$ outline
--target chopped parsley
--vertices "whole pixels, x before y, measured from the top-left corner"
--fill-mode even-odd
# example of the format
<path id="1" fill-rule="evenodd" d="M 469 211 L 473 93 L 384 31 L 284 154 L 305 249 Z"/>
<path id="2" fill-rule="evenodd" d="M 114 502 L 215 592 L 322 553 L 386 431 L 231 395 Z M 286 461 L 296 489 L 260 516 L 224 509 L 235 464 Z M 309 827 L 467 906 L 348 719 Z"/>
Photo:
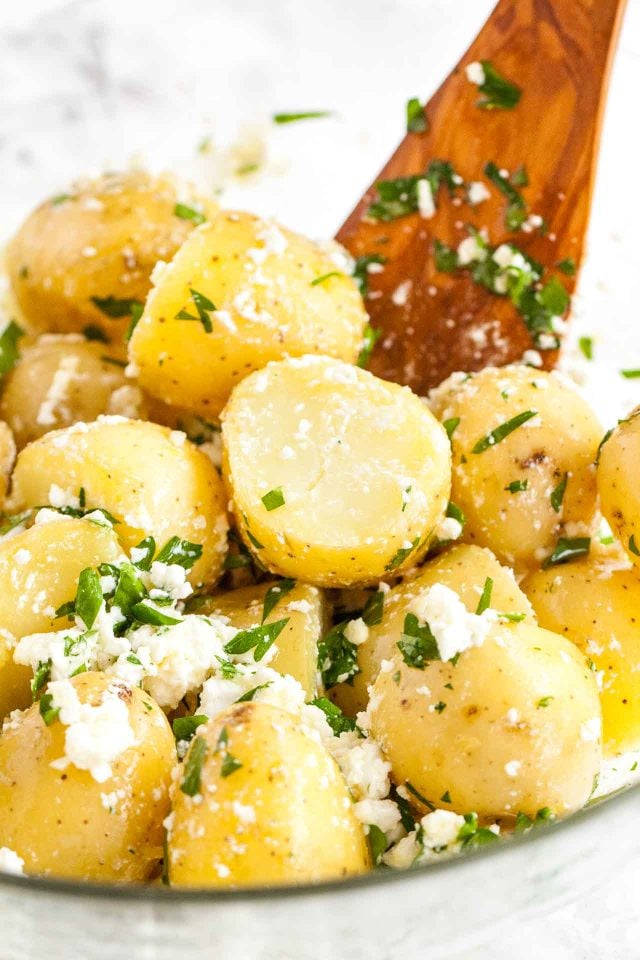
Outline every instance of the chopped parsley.
<path id="1" fill-rule="evenodd" d="M 60 205 L 72 199 L 73 199 L 72 195 L 65 193 L 61 193 L 51 198 L 50 203 L 54 206 Z"/>
<path id="2" fill-rule="evenodd" d="M 362 619 L 369 628 L 382 622 L 384 606 L 384 594 L 381 590 L 377 591 L 368 598 L 362 612 Z"/>
<path id="3" fill-rule="evenodd" d="M 183 540 L 176 536 L 174 536 L 163 546 L 156 557 L 156 561 L 171 565 L 180 565 L 186 570 L 190 570 L 202 555 L 202 545 Z"/>
<path id="4" fill-rule="evenodd" d="M 143 304 L 138 299 L 121 299 L 110 295 L 105 297 L 92 296 L 90 299 L 97 309 L 106 316 L 112 319 L 117 319 L 132 316 L 135 307 L 143 308 Z"/>
<path id="5" fill-rule="evenodd" d="M 372 858 L 374 864 L 378 865 L 388 845 L 388 841 L 385 833 L 375 824 L 370 824 L 368 827 L 368 840 Z"/>
<path id="6" fill-rule="evenodd" d="M 478 817 L 475 812 L 464 814 L 464 823 L 460 829 L 457 838 L 463 847 L 477 846 L 481 846 L 498 840 L 498 835 L 488 828 L 478 826 Z"/>
<path id="7" fill-rule="evenodd" d="M 268 687 L 271 686 L 272 681 L 268 681 L 258 685 L 248 690 L 235 701 L 236 703 L 247 702 L 251 702 L 259 691 Z"/>
<path id="8" fill-rule="evenodd" d="M 410 547 L 403 547 L 399 548 L 389 562 L 385 566 L 385 571 L 392 571 L 399 567 L 418 546 L 420 539 L 418 535 L 411 543 Z"/>
<path id="9" fill-rule="evenodd" d="M 24 335 L 24 331 L 14 320 L 10 320 L 0 335 L 0 377 L 9 372 L 15 365 L 20 356 L 18 348 L 18 340 Z"/>
<path id="10" fill-rule="evenodd" d="M 358 367 L 365 368 L 370 360 L 373 350 L 382 333 L 382 329 L 373 328 L 368 321 L 364 328 L 362 344 L 356 363 Z"/>
<path id="11" fill-rule="evenodd" d="M 369 268 L 371 264 L 378 264 L 383 265 L 387 262 L 387 258 L 380 253 L 359 256 L 355 261 L 353 273 L 352 275 L 364 299 L 368 292 L 368 284 Z"/>
<path id="12" fill-rule="evenodd" d="M 560 538 L 552 554 L 548 557 L 543 565 L 545 569 L 550 566 L 563 564 L 579 557 L 587 555 L 590 549 L 590 537 L 577 537 L 575 538 Z"/>
<path id="13" fill-rule="evenodd" d="M 324 712 L 326 720 L 336 737 L 344 732 L 351 732 L 357 730 L 356 721 L 352 718 L 344 715 L 340 707 L 333 703 L 327 697 L 319 697 L 311 701 L 311 704 Z"/>
<path id="14" fill-rule="evenodd" d="M 253 649 L 254 662 L 260 661 L 289 622 L 289 617 L 269 624 L 264 624 L 247 630 L 239 631 L 224 647 L 226 653 L 233 655 L 243 654 Z"/>
<path id="15" fill-rule="evenodd" d="M 528 478 L 523 480 L 519 480 L 511 481 L 504 489 L 510 493 L 514 493 L 523 492 L 527 490 L 528 486 Z"/>
<path id="16" fill-rule="evenodd" d="M 444 420 L 442 424 L 450 441 L 460 422 L 460 417 L 455 417 Z"/>
<path id="17" fill-rule="evenodd" d="M 640 368 L 636 368 L 632 369 L 626 369 L 620 370 L 620 375 L 626 379 L 635 379 L 640 378 Z"/>
<path id="18" fill-rule="evenodd" d="M 132 302 L 131 311 L 131 320 L 125 335 L 125 342 L 127 342 L 131 339 L 132 335 L 142 316 L 144 308 L 143 304 L 136 301 Z"/>
<path id="19" fill-rule="evenodd" d="M 568 481 L 568 474 L 566 471 L 557 485 L 553 490 L 550 496 L 551 505 L 554 512 L 559 513 L 561 509 Z"/>
<path id="20" fill-rule="evenodd" d="M 295 587 L 296 581 L 289 578 L 285 578 L 269 587 L 264 597 L 261 623 L 264 623 L 266 619 L 279 601 Z"/>
<path id="21" fill-rule="evenodd" d="M 74 607 L 75 613 L 82 621 L 87 631 L 92 628 L 103 601 L 103 595 L 99 576 L 96 570 L 89 568 L 85 568 L 80 572 Z"/>
<path id="22" fill-rule="evenodd" d="M 425 663 L 432 660 L 441 660 L 437 641 L 428 623 L 425 623 L 421 626 L 417 616 L 412 613 L 406 613 L 401 637 L 397 644 L 405 663 L 409 666 L 416 669 L 424 669 Z"/>
<path id="23" fill-rule="evenodd" d="M 517 230 L 523 224 L 527 217 L 527 205 L 522 195 L 507 177 L 502 174 L 494 162 L 488 162 L 484 168 L 484 172 L 488 179 L 501 191 L 508 201 L 505 213 L 505 225 L 508 230 Z"/>
<path id="24" fill-rule="evenodd" d="M 569 276 L 574 276 L 576 272 L 576 268 L 575 261 L 571 258 L 567 258 L 560 261 L 556 264 L 556 268 L 566 275 Z"/>
<path id="25" fill-rule="evenodd" d="M 131 614 L 137 622 L 154 626 L 169 626 L 178 624 L 182 622 L 181 618 L 177 618 L 164 613 L 151 603 L 144 601 L 134 604 L 131 608 Z"/>
<path id="26" fill-rule="evenodd" d="M 224 778 L 228 777 L 242 767 L 242 763 L 228 751 L 228 740 L 229 740 L 227 728 L 223 727 L 218 739 L 215 751 L 215 754 L 222 753 L 221 776 Z"/>
<path id="27" fill-rule="evenodd" d="M 549 695 L 539 699 L 536 704 L 537 709 L 543 708 L 547 708 L 556 697 Z"/>
<path id="28" fill-rule="evenodd" d="M 549 807 L 543 807 L 537 811 L 533 819 L 523 812 L 518 812 L 514 829 L 514 833 L 521 833 L 527 831 L 532 827 L 537 826 L 543 823 L 551 823 L 556 819 Z"/>
<path id="29" fill-rule="evenodd" d="M 449 501 L 446 511 L 446 517 L 456 520 L 461 525 L 459 526 L 464 527 L 466 520 L 465 515 L 461 508 L 451 501 Z"/>
<path id="30" fill-rule="evenodd" d="M 428 131 L 428 121 L 425 111 L 425 107 L 418 98 L 412 98 L 407 101 L 406 108 L 406 128 L 408 133 L 422 133 Z"/>
<path id="31" fill-rule="evenodd" d="M 196 226 L 206 222 L 206 216 L 198 209 L 182 203 L 176 203 L 174 207 L 174 215 L 184 220 L 192 221 Z"/>
<path id="32" fill-rule="evenodd" d="M 435 237 L 434 242 L 434 257 L 437 270 L 441 272 L 450 273 L 456 270 L 459 265 L 459 260 L 457 251 L 452 248 L 442 241 Z"/>
<path id="33" fill-rule="evenodd" d="M 318 668 L 322 675 L 324 685 L 328 690 L 339 683 L 353 684 L 353 679 L 360 671 L 357 661 L 357 646 L 346 637 L 344 631 L 349 621 L 345 620 L 333 626 L 325 636 L 318 642 Z"/>
<path id="34" fill-rule="evenodd" d="M 498 109 L 511 110 L 515 108 L 520 100 L 522 91 L 518 86 L 500 74 L 489 60 L 481 60 L 484 78 L 478 89 L 484 96 L 475 104 L 481 109 L 489 110 Z"/>
<path id="35" fill-rule="evenodd" d="M 432 811 L 436 809 L 435 805 L 416 789 L 409 781 L 405 781 L 405 787 L 407 791 L 413 795 L 416 799 L 430 810 Z"/>
<path id="36" fill-rule="evenodd" d="M 376 186 L 378 197 L 370 206 L 366 215 L 371 220 L 388 222 L 417 212 L 419 208 L 419 183 L 425 180 L 429 183 L 434 202 L 441 186 L 445 185 L 451 195 L 457 188 L 463 186 L 463 180 L 456 173 L 450 162 L 437 160 L 432 160 L 424 173 L 378 182 Z"/>
<path id="37" fill-rule="evenodd" d="M 189 751 L 184 762 L 183 773 L 183 778 L 180 785 L 180 790 L 187 795 L 193 797 L 200 793 L 201 785 L 202 768 L 209 750 L 208 743 L 201 736 L 196 736 L 193 740 Z"/>
<path id="38" fill-rule="evenodd" d="M 529 420 L 537 415 L 537 410 L 529 410 L 519 413 L 508 421 L 500 425 L 483 437 L 477 441 L 471 451 L 474 454 L 479 454 L 494 446 L 503 440 Z"/>
<path id="39" fill-rule="evenodd" d="M 476 615 L 480 615 L 490 607 L 492 591 L 493 590 L 494 582 L 491 577 L 487 577 L 485 581 L 481 596 L 478 603 L 475 613 Z"/>
<path id="40" fill-rule="evenodd" d="M 442 796 L 440 799 L 440 802 L 449 804 L 452 802 L 450 792 L 447 790 Z"/>
<path id="41" fill-rule="evenodd" d="M 89 324 L 83 328 L 82 333 L 86 340 L 93 342 L 101 342 L 106 344 L 110 343 L 110 339 L 101 327 L 93 324 Z"/>
<path id="42" fill-rule="evenodd" d="M 278 487 L 271 490 L 260 498 L 267 511 L 270 512 L 279 508 L 285 504 L 285 499 L 281 487 Z"/>
<path id="43" fill-rule="evenodd" d="M 580 350 L 586 359 L 590 361 L 593 360 L 593 339 L 587 336 L 583 336 L 579 338 L 578 345 Z"/>
<path id="44" fill-rule="evenodd" d="M 208 717 L 204 715 L 192 715 L 194 716 L 179 717 L 173 720 L 172 727 L 174 736 L 177 741 L 184 741 L 188 742 L 192 740 L 198 727 L 204 724 L 208 721 Z"/>
<path id="45" fill-rule="evenodd" d="M 216 306 L 208 297 L 190 287 L 190 295 L 197 312 L 197 316 L 190 313 L 185 309 L 181 309 L 175 316 L 175 319 L 193 321 L 201 323 L 206 333 L 211 333 L 213 329 L 211 317 L 211 313 L 216 311 Z"/>
<path id="46" fill-rule="evenodd" d="M 332 115 L 331 111 L 321 110 L 314 110 L 316 111 L 285 112 L 274 114 L 272 117 L 273 122 L 280 125 L 287 124 L 304 120 L 330 117 Z"/>
<path id="47" fill-rule="evenodd" d="M 58 718 L 61 708 L 53 706 L 53 698 L 52 694 L 45 693 L 41 698 L 39 704 L 39 712 L 45 724 L 49 727 Z"/>
<path id="48" fill-rule="evenodd" d="M 446 703 L 442 701 L 440 701 L 433 706 L 433 710 L 439 714 L 441 714 L 446 708 Z"/>
<path id="49" fill-rule="evenodd" d="M 311 281 L 310 285 L 315 286 L 319 285 L 323 283 L 327 280 L 334 277 L 338 277 L 339 278 L 345 275 L 338 271 L 331 271 L 315 278 L 315 279 Z"/>
<path id="50" fill-rule="evenodd" d="M 636 543 L 635 536 L 636 535 L 632 534 L 629 539 L 628 544 L 629 551 L 635 555 L 640 557 L 640 550 Z"/>
<path id="51" fill-rule="evenodd" d="M 52 661 L 50 657 L 47 661 L 39 661 L 35 670 L 31 685 L 32 698 L 35 700 L 40 690 L 44 688 L 49 681 L 51 676 Z"/>

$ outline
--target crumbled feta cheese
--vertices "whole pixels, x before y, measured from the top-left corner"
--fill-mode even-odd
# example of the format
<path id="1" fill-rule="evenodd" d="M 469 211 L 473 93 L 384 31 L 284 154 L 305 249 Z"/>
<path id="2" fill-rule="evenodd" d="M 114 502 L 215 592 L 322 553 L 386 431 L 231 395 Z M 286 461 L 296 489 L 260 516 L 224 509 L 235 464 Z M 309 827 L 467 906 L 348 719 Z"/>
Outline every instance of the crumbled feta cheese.
<path id="1" fill-rule="evenodd" d="M 15 875 L 24 875 L 24 860 L 20 857 L 10 848 L 4 846 L 0 848 L 0 872 Z"/>
<path id="2" fill-rule="evenodd" d="M 426 591 L 421 593 L 411 601 L 408 609 L 417 616 L 420 621 L 428 623 L 437 642 L 441 660 L 451 660 L 455 655 L 475 646 L 482 645 L 492 625 L 495 615 L 487 616 L 492 611 L 486 611 L 479 616 L 468 611 L 458 596 L 454 591 L 442 584 L 435 584 Z"/>
<path id="3" fill-rule="evenodd" d="M 444 517 L 438 524 L 434 532 L 436 538 L 441 541 L 446 541 L 455 540 L 459 538 L 462 532 L 463 528 L 462 524 L 456 519 L 452 517 Z"/>
<path id="4" fill-rule="evenodd" d="M 431 849 L 436 849 L 449 846 L 457 842 L 458 834 L 465 821 L 463 817 L 453 812 L 441 809 L 437 809 L 424 816 L 421 821 L 422 832 L 424 845 Z"/>
<path id="5" fill-rule="evenodd" d="M 473 235 L 467 237 L 461 241 L 457 248 L 458 261 L 461 266 L 465 266 L 473 262 L 486 260 L 487 250 L 479 242 L 477 236 Z"/>
<path id="6" fill-rule="evenodd" d="M 480 87 L 485 81 L 485 73 L 482 65 L 478 60 L 465 65 L 465 73 L 468 81 Z"/>
<path id="7" fill-rule="evenodd" d="M 520 760 L 511 760 L 506 763 L 504 767 L 506 774 L 510 777 L 517 777 L 522 765 Z"/>
<path id="8" fill-rule="evenodd" d="M 470 204 L 475 206 L 483 202 L 490 197 L 490 192 L 486 186 L 482 181 L 472 181 L 468 187 L 468 199 Z"/>
<path id="9" fill-rule="evenodd" d="M 427 179 L 420 179 L 417 183 L 417 197 L 418 211 L 421 217 L 427 219 L 431 219 L 435 215 L 436 209 L 435 202 L 431 185 Z"/>
<path id="10" fill-rule="evenodd" d="M 356 618 L 358 619 L 351 620 L 344 629 L 344 635 L 348 641 L 358 646 L 366 642 L 368 638 L 369 631 L 368 627 L 362 618 Z"/>

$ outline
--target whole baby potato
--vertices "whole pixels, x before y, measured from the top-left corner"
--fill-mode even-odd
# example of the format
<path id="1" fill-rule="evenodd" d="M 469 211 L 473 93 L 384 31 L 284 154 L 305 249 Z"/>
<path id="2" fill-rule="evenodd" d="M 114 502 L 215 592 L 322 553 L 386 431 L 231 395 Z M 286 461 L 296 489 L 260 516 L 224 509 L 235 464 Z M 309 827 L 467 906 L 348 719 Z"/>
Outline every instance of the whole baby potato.
<path id="1" fill-rule="evenodd" d="M 640 748 L 640 636 L 638 630 L 638 619 L 640 608 L 640 576 L 636 568 L 624 569 L 617 558 L 596 557 L 579 560 L 532 574 L 523 584 L 542 626 L 565 636 L 577 645 L 589 659 L 600 680 L 604 746 L 606 754 L 616 754 Z"/>
<path id="2" fill-rule="evenodd" d="M 45 524 L 37 524 L 0 542 L 0 718 L 12 710 L 26 707 L 31 701 L 30 682 L 33 674 L 29 668 L 14 663 L 12 652 L 16 641 L 29 634 L 53 631 L 61 627 L 54 613 L 58 607 L 75 597 L 80 572 L 87 567 L 94 567 L 103 562 L 115 562 L 122 558 L 122 551 L 115 533 L 111 530 L 86 520 L 61 517 Z"/>
<path id="3" fill-rule="evenodd" d="M 15 510 L 60 501 L 73 501 L 83 488 L 87 509 L 103 507 L 119 521 L 116 531 L 123 545 L 129 550 L 147 536 L 153 536 L 159 549 L 173 535 L 202 545 L 202 555 L 190 572 L 189 579 L 194 584 L 214 582 L 221 571 L 226 549 L 226 498 L 222 481 L 209 459 L 181 433 L 152 423 L 118 417 L 102 417 L 90 424 L 79 423 L 66 429 L 50 433 L 28 445 L 19 454 L 13 476 L 12 501 Z"/>
<path id="4" fill-rule="evenodd" d="M 263 622 L 269 624 L 284 619 L 289 621 L 277 638 L 275 655 L 269 663 L 270 667 L 282 674 L 288 674 L 299 682 L 310 700 L 318 696 L 318 644 L 328 620 L 328 610 L 324 594 L 314 586 L 297 582 L 291 587 L 291 581 L 273 581 L 226 592 L 204 600 L 197 608 L 198 613 L 207 615 L 216 614 L 227 617 L 231 625 L 239 630 L 247 630 L 258 626 Z M 279 598 L 263 621 L 263 609 L 268 592 L 270 599 Z"/>
<path id="5" fill-rule="evenodd" d="M 252 371 L 263 367 L 268 361 L 310 353 L 325 354 L 354 363 L 360 349 L 367 317 L 361 296 L 353 279 L 342 271 L 326 251 L 310 241 L 279 226 L 245 213 L 224 211 L 193 233 L 166 268 L 159 275 L 130 343 L 130 357 L 143 388 L 163 401 L 210 418 L 219 415 L 234 386 Z"/>
<path id="6" fill-rule="evenodd" d="M 494 625 L 483 644 L 463 651 L 457 661 L 429 660 L 421 670 L 407 665 L 398 655 L 376 679 L 369 709 L 372 732 L 392 766 L 392 775 L 397 784 L 410 784 L 414 791 L 434 804 L 462 813 L 474 811 L 483 818 L 515 817 L 519 811 L 533 818 L 543 806 L 562 816 L 582 807 L 592 791 L 601 760 L 600 736 L 601 714 L 595 678 L 576 646 L 557 635 L 525 622 L 506 626 Z"/>
<path id="7" fill-rule="evenodd" d="M 553 551 L 560 536 L 588 535 L 596 515 L 596 484 L 594 463 L 602 432 L 596 416 L 568 380 L 556 373 L 545 373 L 521 364 L 451 378 L 435 391 L 432 407 L 451 434 L 453 462 L 452 499 L 465 515 L 464 539 L 490 548 L 500 561 L 521 570 L 536 568 Z"/>
<path id="8" fill-rule="evenodd" d="M 187 754 L 175 794 L 168 838 L 169 876 L 172 886 L 231 887 L 318 882 L 366 872 L 370 866 L 368 847 L 363 828 L 355 816 L 349 792 L 339 768 L 323 746 L 306 733 L 293 713 L 262 703 L 246 702 L 234 705 L 199 729 Z"/>
<path id="9" fill-rule="evenodd" d="M 15 367 L 4 378 L 0 403 L 0 414 L 12 429 L 19 449 L 53 429 L 59 429 L 80 421 L 93 421 L 101 414 L 123 414 L 140 417 L 147 412 L 142 391 L 125 378 L 123 369 L 111 361 L 102 344 L 88 341 L 77 335 L 44 335 L 24 350 Z"/>
<path id="10" fill-rule="evenodd" d="M 408 388 L 384 381 L 359 368 L 328 357 L 305 356 L 272 363 L 237 386 L 222 416 L 223 470 L 231 492 L 237 525 L 249 549 L 270 571 L 322 586 L 353 586 L 377 582 L 382 577 L 399 573 L 418 561 L 426 551 L 430 535 L 443 516 L 448 501 L 450 478 L 450 451 L 445 432 L 424 405 Z"/>
<path id="11" fill-rule="evenodd" d="M 132 320 L 132 306 L 144 304 L 150 285 L 150 274 L 159 260 L 170 260 L 197 222 L 211 215 L 215 206 L 169 175 L 153 176 L 138 169 L 121 173 L 109 173 L 95 179 L 80 181 L 67 192 L 45 201 L 32 212 L 8 245 L 6 258 L 9 277 L 16 299 L 29 327 L 35 331 L 83 332 L 88 328 L 100 331 L 109 342 L 109 349 L 120 356 L 127 351 L 122 340 Z"/>
<path id="12" fill-rule="evenodd" d="M 601 448 L 597 472 L 597 482 L 602 512 L 634 564 L 640 566 L 640 493 L 637 480 L 640 463 L 640 406 L 618 424 Z"/>
<path id="13" fill-rule="evenodd" d="M 146 693 L 98 673 L 87 673 L 49 685 L 53 701 L 44 700 L 6 722 L 0 742 L 0 844 L 14 850 L 24 861 L 26 873 L 97 881 L 141 881 L 150 877 L 162 857 L 163 821 L 169 810 L 169 787 L 176 760 L 174 740 L 164 713 Z M 100 759 L 104 749 L 110 750 L 108 762 Z"/>
<path id="14" fill-rule="evenodd" d="M 490 593 L 490 607 L 501 612 L 523 614 L 528 622 L 536 622 L 531 605 L 517 584 L 511 570 L 501 565 L 488 549 L 462 543 L 450 548 L 421 567 L 416 576 L 401 583 L 382 595 L 382 613 L 380 621 L 370 626 L 365 641 L 357 647 L 357 661 L 360 672 L 354 676 L 353 685 L 341 684 L 333 689 L 332 697 L 348 715 L 352 716 L 366 708 L 368 697 L 367 688 L 376 680 L 382 660 L 389 660 L 398 654 L 398 642 L 402 636 L 405 617 L 435 583 L 449 587 L 458 595 L 469 612 L 476 612 L 488 578 L 492 583 Z"/>

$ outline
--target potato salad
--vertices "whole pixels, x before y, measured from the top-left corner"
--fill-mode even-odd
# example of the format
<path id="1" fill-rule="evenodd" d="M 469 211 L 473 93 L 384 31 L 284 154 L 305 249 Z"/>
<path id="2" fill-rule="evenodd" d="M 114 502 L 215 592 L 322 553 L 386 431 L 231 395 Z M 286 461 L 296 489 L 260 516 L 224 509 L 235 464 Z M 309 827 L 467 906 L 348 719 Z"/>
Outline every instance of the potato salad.
<path id="1" fill-rule="evenodd" d="M 0 869 L 29 876 L 189 888 L 236 888 L 314 883 L 434 862 L 564 818 L 591 801 L 604 759 L 640 748 L 640 493 L 640 408 L 607 433 L 570 379 L 528 363 L 453 374 L 426 398 L 366 370 L 378 333 L 369 324 L 363 294 L 375 256 L 354 261 L 337 243 L 317 244 L 274 221 L 226 209 L 175 177 L 135 170 L 80 181 L 32 212 L 6 247 L 7 295 L 0 344 Z"/>

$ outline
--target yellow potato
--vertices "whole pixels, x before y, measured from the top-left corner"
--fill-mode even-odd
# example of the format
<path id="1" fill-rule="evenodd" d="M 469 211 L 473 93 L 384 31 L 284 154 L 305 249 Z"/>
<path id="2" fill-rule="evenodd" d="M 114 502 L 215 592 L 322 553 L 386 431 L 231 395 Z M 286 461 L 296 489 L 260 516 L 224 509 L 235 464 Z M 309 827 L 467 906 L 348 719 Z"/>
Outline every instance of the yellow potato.
<path id="1" fill-rule="evenodd" d="M 0 413 L 12 429 L 19 449 L 53 429 L 63 428 L 79 421 L 93 421 L 102 413 L 144 417 L 147 407 L 141 390 L 125 378 L 123 369 L 113 363 L 105 353 L 104 344 L 87 341 L 76 335 L 46 335 L 25 349 L 13 370 L 3 379 Z"/>
<path id="2" fill-rule="evenodd" d="M 493 581 L 490 597 L 490 608 L 503 612 L 523 614 L 529 622 L 536 622 L 531 605 L 518 586 L 511 570 L 502 566 L 489 550 L 470 545 L 462 544 L 454 546 L 420 568 L 416 576 L 396 586 L 383 596 L 382 621 L 370 627 L 366 641 L 358 646 L 358 665 L 361 672 L 354 677 L 353 685 L 341 684 L 333 689 L 332 697 L 348 715 L 352 716 L 366 708 L 368 698 L 367 689 L 376 679 L 382 661 L 390 659 L 399 653 L 397 644 L 402 635 L 404 621 L 410 607 L 435 584 L 444 584 L 458 595 L 469 612 L 475 613 L 488 577 Z"/>
<path id="3" fill-rule="evenodd" d="M 137 369 L 141 386 L 162 400 L 209 418 L 219 415 L 234 386 L 251 372 L 272 360 L 311 353 L 327 354 L 353 363 L 358 355 L 367 318 L 362 299 L 353 279 L 340 270 L 324 250 L 303 237 L 249 214 L 225 211 L 194 232 L 169 265 L 159 275 L 130 343 L 130 358 Z"/>
<path id="4" fill-rule="evenodd" d="M 520 365 L 501 368 L 489 368 L 461 380 L 452 378 L 435 391 L 432 407 L 452 433 L 453 473 L 451 498 L 465 513 L 464 539 L 490 548 L 501 561 L 519 569 L 536 568 L 553 551 L 560 536 L 588 535 L 596 514 L 596 484 L 594 463 L 602 431 L 594 414 L 568 380 L 555 373 L 551 374 Z M 510 432 L 520 417 L 523 422 Z"/>
<path id="5" fill-rule="evenodd" d="M 591 794 L 601 758 L 599 733 L 601 717 L 596 681 L 579 650 L 563 638 L 531 624 L 521 623 L 508 626 L 494 626 L 482 645 L 463 651 L 456 663 L 430 660 L 423 669 L 410 668 L 398 656 L 388 670 L 381 671 L 374 685 L 370 709 L 371 729 L 391 764 L 393 779 L 399 784 L 408 784 L 431 803 L 462 813 L 474 811 L 484 818 L 513 817 L 520 811 L 532 817 L 544 805 L 560 816 L 581 808 Z"/>
<path id="6" fill-rule="evenodd" d="M 30 683 L 32 675 L 29 668 L 14 664 L 11 652 L 16 641 L 27 635 L 60 629 L 61 621 L 55 619 L 55 609 L 75 597 L 80 572 L 86 567 L 94 567 L 103 562 L 115 562 L 123 556 L 115 533 L 87 520 L 62 518 L 58 521 L 34 526 L 0 542 L 0 718 L 14 709 L 27 707 L 31 700 Z"/>
<path id="7" fill-rule="evenodd" d="M 637 480 L 640 463 L 640 407 L 632 411 L 628 418 L 621 421 L 601 448 L 597 472 L 597 482 L 602 512 L 635 565 L 640 566 L 640 493 Z"/>
<path id="8" fill-rule="evenodd" d="M 605 752 L 612 754 L 640 748 L 640 635 L 638 629 L 638 619 L 640 608 L 640 577 L 636 569 L 624 569 L 616 559 L 612 562 L 605 558 L 587 558 L 533 574 L 523 584 L 542 626 L 565 636 L 579 646 L 592 663 L 600 678 Z"/>
<path id="9" fill-rule="evenodd" d="M 289 674 L 300 683 L 310 700 L 318 696 L 318 642 L 324 631 L 328 616 L 325 598 L 321 591 L 307 584 L 298 583 L 281 596 L 264 622 L 272 623 L 285 618 L 290 621 L 277 638 L 277 652 L 268 666 L 282 674 Z M 278 588 L 280 581 L 245 587 L 205 599 L 197 608 L 197 612 L 207 615 L 219 614 L 228 618 L 232 626 L 242 631 L 261 625 L 264 601 L 267 591 Z"/>
<path id="10" fill-rule="evenodd" d="M 169 809 L 169 788 L 175 760 L 174 740 L 165 715 L 147 694 L 97 673 L 86 673 L 61 683 L 72 686 L 81 704 L 111 710 L 103 719 L 111 728 L 87 727 L 93 733 L 92 748 L 97 739 L 119 736 L 122 724 L 134 742 L 109 761 L 106 780 L 100 770 L 80 768 L 73 761 L 64 766 L 64 758 L 78 757 L 80 751 L 69 744 L 80 724 L 63 722 L 64 710 L 47 725 L 36 704 L 6 724 L 0 742 L 0 845 L 9 847 L 24 859 L 26 873 L 99 881 L 139 881 L 149 878 L 162 856 L 163 820 Z M 58 703 L 54 694 L 52 708 Z M 119 726 L 114 730 L 114 716 Z"/>
<path id="11" fill-rule="evenodd" d="M 128 550 L 146 536 L 153 536 L 159 548 L 173 535 L 202 545 L 203 553 L 188 576 L 193 584 L 214 582 L 220 573 L 226 550 L 226 497 L 221 479 L 209 459 L 179 433 L 152 423 L 113 417 L 104 417 L 91 424 L 80 424 L 48 434 L 29 445 L 19 454 L 13 476 L 12 501 L 15 510 L 48 503 L 59 498 L 72 500 L 84 488 L 87 509 L 103 507 L 120 521 L 115 530 Z"/>
<path id="12" fill-rule="evenodd" d="M 309 356 L 272 363 L 237 386 L 222 417 L 223 470 L 231 491 L 237 524 L 247 545 L 270 571 L 322 586 L 353 586 L 376 582 L 382 577 L 400 573 L 421 559 L 435 526 L 443 516 L 449 496 L 450 454 L 445 433 L 420 400 L 407 388 L 383 381 L 365 371 L 330 358 Z"/>
<path id="13" fill-rule="evenodd" d="M 123 337 L 131 321 L 131 302 L 143 304 L 149 290 L 151 272 L 158 260 L 170 260 L 194 226 L 194 220 L 176 215 L 179 201 L 206 217 L 214 212 L 214 205 L 168 175 L 154 177 L 141 171 L 129 171 L 80 182 L 67 193 L 47 200 L 32 212 L 9 244 L 6 258 L 10 280 L 18 303 L 29 325 L 38 331 L 82 332 L 88 327 L 98 328 L 110 339 L 112 352 L 125 353 Z"/>
<path id="14" fill-rule="evenodd" d="M 0 421 L 0 508 L 4 508 L 10 475 L 13 468 L 16 455 L 16 443 L 11 429 L 6 422 Z"/>
<path id="15" fill-rule="evenodd" d="M 367 842 L 362 827 L 355 816 L 348 790 L 339 768 L 324 748 L 302 730 L 298 719 L 287 712 L 263 703 L 246 702 L 234 705 L 198 731 L 190 747 L 174 797 L 172 821 L 168 839 L 170 883 L 175 886 L 229 887 L 317 882 L 365 872 L 370 866 Z"/>

